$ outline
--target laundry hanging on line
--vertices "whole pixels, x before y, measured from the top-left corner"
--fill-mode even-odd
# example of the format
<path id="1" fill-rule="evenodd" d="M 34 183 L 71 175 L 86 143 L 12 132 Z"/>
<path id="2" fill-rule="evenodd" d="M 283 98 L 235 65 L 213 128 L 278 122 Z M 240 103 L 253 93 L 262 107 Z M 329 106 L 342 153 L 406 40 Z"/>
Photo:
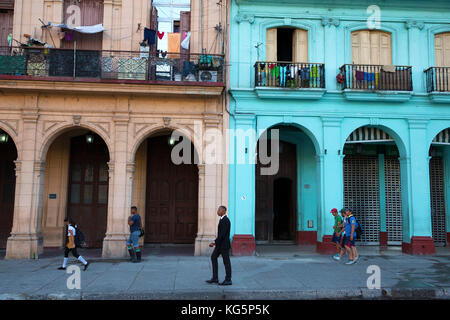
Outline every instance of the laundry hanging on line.
<path id="1" fill-rule="evenodd" d="M 186 34 L 185 32 L 185 37 L 183 41 L 181 42 L 181 46 L 182 48 L 187 50 L 189 49 L 189 45 L 190 41 L 191 32 L 187 32 Z"/>
<path id="2" fill-rule="evenodd" d="M 144 31 L 144 41 L 148 41 L 146 42 L 150 45 L 152 45 L 156 43 L 156 31 L 152 29 L 146 28 L 145 26 Z"/>

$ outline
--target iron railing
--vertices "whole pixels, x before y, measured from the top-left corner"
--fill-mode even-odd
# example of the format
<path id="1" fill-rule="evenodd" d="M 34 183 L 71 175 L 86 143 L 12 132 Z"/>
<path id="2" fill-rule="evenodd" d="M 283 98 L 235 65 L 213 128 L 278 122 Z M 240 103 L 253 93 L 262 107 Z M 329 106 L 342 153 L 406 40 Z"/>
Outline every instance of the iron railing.
<path id="1" fill-rule="evenodd" d="M 297 88 L 325 88 L 325 75 L 324 64 L 316 63 L 302 63 L 280 62 L 255 62 L 255 86 L 258 87 Z"/>
<path id="2" fill-rule="evenodd" d="M 435 91 L 442 92 L 450 92 L 450 83 L 449 85 L 450 77 L 450 67 L 430 67 L 424 71 L 426 76 L 426 80 L 427 92 L 431 92 Z"/>
<path id="3" fill-rule="evenodd" d="M 84 50 L 23 47 L 16 47 L 1 51 L 0 60 L 0 77 L 8 76 L 21 76 L 32 79 L 36 77 L 52 79 L 55 77 L 62 80 L 80 79 L 92 78 L 106 80 L 123 80 L 185 82 L 209 82 L 222 83 L 224 79 L 224 59 L 222 55 L 212 55 L 187 53 L 158 53 L 105 50 L 100 51 L 92 50 Z"/>
<path id="4" fill-rule="evenodd" d="M 412 91 L 412 70 L 411 66 L 389 66 L 377 65 L 355 64 L 345 64 L 340 69 L 340 73 L 343 77 L 342 88 L 347 89 L 374 90 L 401 91 Z"/>

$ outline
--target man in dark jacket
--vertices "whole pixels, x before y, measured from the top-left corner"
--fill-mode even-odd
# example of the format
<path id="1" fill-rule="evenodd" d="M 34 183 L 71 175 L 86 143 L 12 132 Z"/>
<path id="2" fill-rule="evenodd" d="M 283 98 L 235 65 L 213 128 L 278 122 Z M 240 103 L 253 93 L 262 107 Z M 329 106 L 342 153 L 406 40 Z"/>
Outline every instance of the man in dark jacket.
<path id="1" fill-rule="evenodd" d="M 230 228 L 231 226 L 230 221 L 226 215 L 227 210 L 225 206 L 219 206 L 217 213 L 221 218 L 218 227 L 218 234 L 215 242 L 208 245 L 215 248 L 211 256 L 213 275 L 212 279 L 205 281 L 208 283 L 218 283 L 218 264 L 217 260 L 219 255 L 222 255 L 224 266 L 225 266 L 226 274 L 225 280 L 218 285 L 232 285 L 231 276 L 231 266 L 229 254 L 229 251 L 231 247 L 230 240 Z"/>

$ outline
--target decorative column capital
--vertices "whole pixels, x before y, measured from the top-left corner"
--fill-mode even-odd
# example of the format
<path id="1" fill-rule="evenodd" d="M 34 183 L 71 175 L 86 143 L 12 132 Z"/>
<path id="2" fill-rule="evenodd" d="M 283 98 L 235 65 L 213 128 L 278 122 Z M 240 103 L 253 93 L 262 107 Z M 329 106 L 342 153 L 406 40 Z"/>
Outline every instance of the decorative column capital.
<path id="1" fill-rule="evenodd" d="M 22 118 L 25 123 L 37 123 L 39 117 L 39 113 L 35 112 L 24 111 L 23 113 L 22 111 Z"/>
<path id="2" fill-rule="evenodd" d="M 44 161 L 35 161 L 34 164 L 34 171 L 40 174 L 45 172 L 46 166 L 46 162 Z"/>
<path id="3" fill-rule="evenodd" d="M 322 26 L 326 27 L 327 26 L 329 27 L 333 26 L 338 27 L 340 24 L 340 20 L 339 18 L 327 17 L 323 16 L 325 17 L 322 17 L 321 22 Z"/>
<path id="4" fill-rule="evenodd" d="M 197 164 L 198 171 L 199 177 L 200 178 L 204 176 L 205 174 L 205 164 Z"/>
<path id="5" fill-rule="evenodd" d="M 20 172 L 22 167 L 22 162 L 20 160 L 16 160 L 14 161 L 13 161 L 15 165 L 15 171 L 17 177 Z"/>
<path id="6" fill-rule="evenodd" d="M 111 178 L 114 172 L 115 163 L 111 161 L 109 161 L 108 163 L 107 161 L 109 176 L 109 178 Z"/>
<path id="7" fill-rule="evenodd" d="M 254 15 L 248 14 L 237 14 L 235 18 L 236 22 L 239 23 L 247 21 L 249 24 L 253 24 L 255 19 Z"/>
<path id="8" fill-rule="evenodd" d="M 405 22 L 405 28 L 409 30 L 410 29 L 416 28 L 420 30 L 422 30 L 424 27 L 424 22 L 422 21 L 413 20 L 409 20 Z"/>
<path id="9" fill-rule="evenodd" d="M 128 114 L 124 115 L 114 115 L 113 120 L 116 125 L 123 126 L 127 126 L 129 122 L 130 119 Z"/>
<path id="10" fill-rule="evenodd" d="M 324 127 L 340 127 L 343 119 L 342 117 L 321 117 L 322 122 Z"/>
<path id="11" fill-rule="evenodd" d="M 412 129 L 426 129 L 429 121 L 428 119 L 410 119 L 409 121 L 408 119 L 409 128 Z"/>
<path id="12" fill-rule="evenodd" d="M 132 175 L 135 171 L 135 162 L 127 162 L 126 167 L 127 173 L 131 173 Z"/>

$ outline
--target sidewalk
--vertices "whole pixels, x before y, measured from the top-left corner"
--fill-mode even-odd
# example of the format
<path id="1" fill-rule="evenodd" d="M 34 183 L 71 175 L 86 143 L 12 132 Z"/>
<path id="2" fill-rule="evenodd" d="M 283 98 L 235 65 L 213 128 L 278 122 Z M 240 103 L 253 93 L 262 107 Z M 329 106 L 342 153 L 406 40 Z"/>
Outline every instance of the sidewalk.
<path id="1" fill-rule="evenodd" d="M 232 257 L 233 285 L 224 287 L 205 283 L 211 276 L 211 266 L 209 257 L 194 257 L 190 252 L 191 248 L 146 248 L 142 263 L 136 264 L 123 260 L 102 259 L 100 250 L 79 250 L 91 263 L 87 271 L 81 271 L 81 290 L 67 288 L 66 282 L 69 276 L 65 271 L 57 270 L 63 258 L 60 250 L 49 251 L 37 260 L 0 260 L 0 299 L 231 299 L 341 299 L 348 298 L 359 299 L 363 298 L 378 299 L 450 299 L 450 257 L 447 249 L 434 256 L 418 256 L 404 255 L 397 251 L 382 255 L 378 254 L 368 254 L 361 252 L 361 260 L 351 267 L 335 261 L 329 256 L 308 253 L 298 254 L 298 250 L 291 246 L 290 251 L 285 248 L 258 248 L 256 257 Z M 381 270 L 381 290 L 367 288 L 367 278 L 371 275 L 366 273 L 368 265 L 378 265 Z M 219 279 L 224 280 L 224 270 L 222 262 L 219 257 Z M 77 262 L 71 257 L 69 265 Z"/>

